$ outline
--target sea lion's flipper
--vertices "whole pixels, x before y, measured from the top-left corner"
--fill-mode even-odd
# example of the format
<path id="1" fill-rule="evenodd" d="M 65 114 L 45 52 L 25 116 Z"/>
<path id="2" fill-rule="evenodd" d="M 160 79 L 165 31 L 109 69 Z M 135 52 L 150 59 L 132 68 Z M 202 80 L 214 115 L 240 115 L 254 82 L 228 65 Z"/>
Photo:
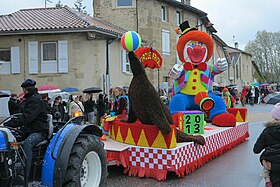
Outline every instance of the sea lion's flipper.
<path id="1" fill-rule="evenodd" d="M 176 139 L 178 143 L 183 142 L 194 142 L 198 144 L 203 145 L 205 144 L 205 138 L 203 136 L 199 135 L 190 135 L 186 134 L 183 132 L 179 130 L 177 130 L 176 133 Z"/>
<path id="2" fill-rule="evenodd" d="M 164 111 L 164 112 L 169 123 L 170 124 L 174 124 L 174 122 L 172 118 L 172 116 L 168 107 L 163 103 L 162 103 Z"/>
<path id="3" fill-rule="evenodd" d="M 127 122 L 128 123 L 134 123 L 137 119 L 137 118 L 131 106 L 129 109 L 128 117 Z"/>

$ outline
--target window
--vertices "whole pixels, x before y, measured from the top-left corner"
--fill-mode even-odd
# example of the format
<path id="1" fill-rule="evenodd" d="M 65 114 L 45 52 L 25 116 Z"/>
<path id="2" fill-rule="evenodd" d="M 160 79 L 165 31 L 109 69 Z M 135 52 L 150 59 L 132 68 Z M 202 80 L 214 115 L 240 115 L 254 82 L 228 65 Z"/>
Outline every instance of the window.
<path id="1" fill-rule="evenodd" d="M 11 50 L 9 49 L 0 49 L 0 74 L 10 74 L 11 72 Z"/>
<path id="2" fill-rule="evenodd" d="M 163 76 L 163 82 L 169 82 L 169 77 L 167 76 Z"/>
<path id="3" fill-rule="evenodd" d="M 14 74 L 16 73 L 20 73 L 20 56 L 19 47 L 12 47 L 8 49 L 0 49 L 0 74 L 9 74 L 13 73 Z"/>
<path id="4" fill-rule="evenodd" d="M 181 20 L 181 12 L 180 11 L 176 11 L 176 17 L 177 23 L 179 26 L 182 21 Z"/>
<path id="5" fill-rule="evenodd" d="M 42 52 L 43 60 L 44 62 L 51 61 L 57 61 L 57 43 L 55 42 L 50 42 L 48 43 L 42 43 Z"/>
<path id="6" fill-rule="evenodd" d="M 58 69 L 57 52 L 57 43 L 55 42 L 44 42 L 42 43 L 41 44 L 41 64 L 41 73 L 57 73 Z"/>
<path id="7" fill-rule="evenodd" d="M 170 55 L 170 32 L 168 30 L 164 30 L 163 28 L 162 33 L 162 54 L 169 55 Z"/>
<path id="8" fill-rule="evenodd" d="M 0 49 L 0 61 L 10 62 L 11 61 L 11 57 L 10 59 L 11 55 L 11 50 L 9 49 Z"/>
<path id="9" fill-rule="evenodd" d="M 121 53 L 122 67 L 122 68 L 123 71 L 121 72 L 126 73 L 131 73 L 130 65 L 126 51 L 122 50 Z"/>
<path id="10" fill-rule="evenodd" d="M 41 73 L 67 73 L 68 71 L 68 41 L 64 40 L 63 41 L 51 42 L 42 42 L 40 46 L 40 54 L 41 58 L 40 62 L 38 59 L 39 54 L 38 49 L 38 41 L 28 42 L 28 62 L 29 74 L 38 74 L 39 70 L 39 62 L 41 69 Z"/>
<path id="11" fill-rule="evenodd" d="M 117 0 L 116 3 L 117 1 L 117 6 L 132 6 L 132 0 Z"/>
<path id="12" fill-rule="evenodd" d="M 162 5 L 161 7 L 162 21 L 167 21 L 166 14 L 166 6 Z"/>

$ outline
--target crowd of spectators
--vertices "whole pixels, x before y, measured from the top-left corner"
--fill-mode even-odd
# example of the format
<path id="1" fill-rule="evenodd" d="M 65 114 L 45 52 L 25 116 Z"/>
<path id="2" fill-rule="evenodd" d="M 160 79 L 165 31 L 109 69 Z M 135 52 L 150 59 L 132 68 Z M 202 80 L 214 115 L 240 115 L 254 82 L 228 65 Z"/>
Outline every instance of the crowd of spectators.
<path id="1" fill-rule="evenodd" d="M 265 103 L 264 99 L 268 94 L 273 93 L 274 93 L 273 89 L 269 86 L 260 86 L 262 87 L 256 86 L 243 86 L 241 90 L 239 92 L 236 85 L 232 87 L 214 87 L 214 89 L 213 93 L 218 93 L 217 95 L 220 95 L 224 100 L 227 106 L 227 108 L 231 108 L 235 107 L 235 105 L 240 103 L 243 107 L 244 106 L 248 104 L 252 106 L 255 104 Z M 227 99 L 228 96 L 230 99 L 230 103 L 232 104 L 227 104 L 229 103 Z"/>
<path id="2" fill-rule="evenodd" d="M 88 122 L 92 124 L 100 124 L 100 120 L 102 116 L 107 115 L 123 115 L 123 117 L 128 114 L 129 106 L 129 99 L 127 94 L 127 90 L 121 87 L 115 87 L 110 89 L 110 93 L 108 97 L 106 94 L 99 93 L 101 94 L 79 94 L 77 93 L 70 95 L 69 100 L 63 100 L 61 96 L 56 96 L 53 100 L 46 95 L 42 95 L 42 98 L 47 109 L 48 113 L 52 115 L 54 120 L 59 121 L 67 121 L 71 118 L 75 116 L 77 112 L 86 116 Z M 233 108 L 240 103 L 244 106 L 248 104 L 252 105 L 257 104 L 264 102 L 263 98 L 273 91 L 271 88 L 267 86 L 260 87 L 254 86 L 243 86 L 241 91 L 238 91 L 237 87 L 214 87 L 212 94 L 221 96 L 225 102 L 227 108 Z M 10 114 L 18 113 L 20 106 L 20 100 L 16 93 L 12 93 L 8 105 Z M 169 105 L 170 95 L 168 91 L 161 89 L 159 95 L 162 100 L 164 104 Z"/>

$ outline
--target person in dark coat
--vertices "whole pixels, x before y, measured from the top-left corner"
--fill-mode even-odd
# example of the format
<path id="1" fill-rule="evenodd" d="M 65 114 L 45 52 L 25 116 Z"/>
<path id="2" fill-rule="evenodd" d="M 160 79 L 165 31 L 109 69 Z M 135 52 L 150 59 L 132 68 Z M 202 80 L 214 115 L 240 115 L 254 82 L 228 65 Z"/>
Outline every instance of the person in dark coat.
<path id="1" fill-rule="evenodd" d="M 8 102 L 8 107 L 10 115 L 14 114 L 19 113 L 19 108 L 20 110 L 19 105 L 19 101 L 17 95 L 17 94 L 12 93 L 10 98 Z"/>
<path id="2" fill-rule="evenodd" d="M 54 101 L 54 103 L 51 110 L 52 111 L 53 119 L 57 120 L 58 121 L 64 121 L 65 112 L 63 103 L 62 102 L 62 98 L 61 96 L 57 96 Z"/>
<path id="3" fill-rule="evenodd" d="M 87 116 L 88 122 L 91 124 L 95 123 L 94 122 L 95 113 L 94 109 L 96 108 L 96 105 L 94 97 L 91 94 L 89 98 L 89 99 L 83 103 L 84 105 L 84 109 Z"/>
<path id="4" fill-rule="evenodd" d="M 16 128 L 20 128 L 20 130 L 24 132 L 25 138 L 23 142 L 23 148 L 26 155 L 25 166 L 25 171 L 28 180 L 30 171 L 33 151 L 33 148 L 40 142 L 41 142 L 47 138 L 49 126 L 48 127 L 47 114 L 46 109 L 43 101 L 41 97 L 38 93 L 37 88 L 35 88 L 36 83 L 33 79 L 28 79 L 22 83 L 21 86 L 25 95 L 24 96 L 25 100 L 21 104 L 21 111 L 22 115 L 18 116 L 17 118 L 13 118 L 9 121 L 2 125 Z"/>
<path id="5" fill-rule="evenodd" d="M 51 114 L 51 107 L 52 109 L 50 99 L 47 95 L 43 95 L 45 96 L 42 96 L 42 100 L 44 101 L 44 105 L 48 114 Z"/>
<path id="6" fill-rule="evenodd" d="M 255 154 L 259 154 L 262 150 L 264 150 L 260 157 L 260 161 L 262 165 L 263 165 L 265 169 L 264 174 L 265 174 L 266 186 L 280 187 L 280 103 L 277 103 L 274 107 L 271 112 L 273 119 L 273 120 L 266 123 L 266 127 L 260 135 L 257 140 L 254 146 L 253 151 Z"/>
<path id="7" fill-rule="evenodd" d="M 107 110 L 106 105 L 105 103 L 103 94 L 99 94 L 98 100 L 96 101 L 97 113 L 97 121 L 99 125 L 100 123 L 100 118 L 106 113 L 108 109 Z"/>
<path id="8" fill-rule="evenodd" d="M 259 102 L 260 92 L 258 87 L 255 87 L 255 95 L 254 102 L 255 104 L 259 104 L 260 100 Z"/>

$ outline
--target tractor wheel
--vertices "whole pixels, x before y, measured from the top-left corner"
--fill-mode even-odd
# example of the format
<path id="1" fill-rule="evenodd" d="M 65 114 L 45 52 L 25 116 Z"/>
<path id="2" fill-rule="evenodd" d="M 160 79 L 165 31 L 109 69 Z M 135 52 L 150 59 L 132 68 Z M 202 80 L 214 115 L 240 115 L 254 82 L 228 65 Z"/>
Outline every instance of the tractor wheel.
<path id="1" fill-rule="evenodd" d="M 107 164 L 105 151 L 101 142 L 98 137 L 91 134 L 80 134 L 73 145 L 68 163 L 66 174 L 64 179 L 63 186 L 68 187 L 92 187 L 105 186 L 107 174 Z"/>

